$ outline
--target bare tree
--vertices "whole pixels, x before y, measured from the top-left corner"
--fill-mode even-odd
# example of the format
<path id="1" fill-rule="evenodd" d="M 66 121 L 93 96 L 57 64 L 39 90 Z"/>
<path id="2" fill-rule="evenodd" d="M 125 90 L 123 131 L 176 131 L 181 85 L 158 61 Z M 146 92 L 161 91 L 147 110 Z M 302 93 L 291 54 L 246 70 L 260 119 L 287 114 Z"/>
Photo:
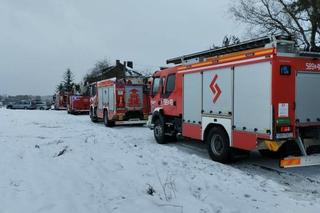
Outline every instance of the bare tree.
<path id="1" fill-rule="evenodd" d="M 236 36 L 232 35 L 228 36 L 229 35 L 225 36 L 222 43 L 224 47 L 227 47 L 234 44 L 238 44 L 240 43 L 240 39 Z"/>
<path id="2" fill-rule="evenodd" d="M 223 47 L 227 47 L 234 44 L 238 44 L 240 43 L 240 39 L 236 36 L 234 35 L 227 35 L 223 38 L 221 46 L 216 46 L 215 44 L 211 44 L 213 45 L 209 48 L 211 49 L 215 49 Z"/>
<path id="3" fill-rule="evenodd" d="M 320 51 L 320 0 L 240 0 L 231 7 L 231 11 L 237 20 L 249 24 L 251 33 L 258 35 L 282 34 L 286 34 L 295 38 L 298 44 L 306 50 L 311 51 Z"/>
<path id="4" fill-rule="evenodd" d="M 93 68 L 88 71 L 88 73 L 84 76 L 83 81 L 83 82 L 87 83 L 92 78 L 94 78 L 101 75 L 104 71 L 108 69 L 111 65 L 108 59 L 104 59 L 97 61 Z"/>

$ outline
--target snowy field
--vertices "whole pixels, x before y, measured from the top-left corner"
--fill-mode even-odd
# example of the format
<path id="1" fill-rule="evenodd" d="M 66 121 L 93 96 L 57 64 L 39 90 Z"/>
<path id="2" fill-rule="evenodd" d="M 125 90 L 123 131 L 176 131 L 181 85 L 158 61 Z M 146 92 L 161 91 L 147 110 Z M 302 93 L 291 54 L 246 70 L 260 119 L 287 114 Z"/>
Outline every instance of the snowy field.
<path id="1" fill-rule="evenodd" d="M 0 213 L 34 213 L 38 212 L 71 213 L 143 213 L 180 213 L 243 212 L 247 213 L 254 212 L 308 213 L 320 211 L 320 166 L 285 170 L 278 169 L 274 161 L 254 155 L 249 159 L 230 165 L 223 165 L 212 161 L 208 158 L 205 148 L 195 142 L 181 142 L 165 145 L 159 145 L 154 142 L 152 131 L 143 127 L 117 127 L 109 129 L 102 124 L 91 123 L 88 116 L 73 116 L 61 111 L 15 111 L 0 109 Z"/>

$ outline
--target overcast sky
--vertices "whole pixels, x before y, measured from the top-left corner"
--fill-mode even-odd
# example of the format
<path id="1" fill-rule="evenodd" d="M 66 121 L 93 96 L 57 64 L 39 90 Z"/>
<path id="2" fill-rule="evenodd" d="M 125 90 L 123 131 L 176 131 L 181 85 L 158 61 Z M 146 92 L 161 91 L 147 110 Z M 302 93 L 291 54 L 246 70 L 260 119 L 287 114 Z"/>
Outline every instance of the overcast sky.
<path id="1" fill-rule="evenodd" d="M 113 62 L 117 59 L 134 61 L 134 66 L 139 69 L 156 70 L 158 66 L 165 65 L 165 60 L 169 58 L 202 50 L 208 49 L 212 43 L 220 44 L 224 35 L 231 34 L 242 36 L 243 32 L 242 27 L 237 24 L 228 12 L 231 0 L 95 0 L 0 0 L 0 94 L 16 95 L 17 94 L 50 95 L 54 93 L 55 87 L 62 79 L 63 72 L 69 67 L 75 75 L 75 80 L 80 81 L 84 75 L 98 60 L 106 57 Z"/>

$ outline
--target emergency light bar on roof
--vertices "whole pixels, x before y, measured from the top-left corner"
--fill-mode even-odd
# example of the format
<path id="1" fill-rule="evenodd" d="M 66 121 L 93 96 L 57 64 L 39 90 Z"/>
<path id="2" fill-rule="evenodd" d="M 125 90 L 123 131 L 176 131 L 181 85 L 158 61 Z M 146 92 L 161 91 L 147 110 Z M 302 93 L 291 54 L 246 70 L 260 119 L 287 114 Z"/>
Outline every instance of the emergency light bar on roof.
<path id="1" fill-rule="evenodd" d="M 290 36 L 276 35 L 278 36 L 273 36 L 263 37 L 256 39 L 251 40 L 242 42 L 241 43 L 215 49 L 212 49 L 200 52 L 182 56 L 170 59 L 167 60 L 167 64 L 173 63 L 174 64 L 180 64 L 187 61 L 201 61 L 201 59 L 203 59 L 220 55 L 241 51 L 264 47 L 272 42 L 276 40 L 279 40 L 292 41 L 292 39 Z"/>

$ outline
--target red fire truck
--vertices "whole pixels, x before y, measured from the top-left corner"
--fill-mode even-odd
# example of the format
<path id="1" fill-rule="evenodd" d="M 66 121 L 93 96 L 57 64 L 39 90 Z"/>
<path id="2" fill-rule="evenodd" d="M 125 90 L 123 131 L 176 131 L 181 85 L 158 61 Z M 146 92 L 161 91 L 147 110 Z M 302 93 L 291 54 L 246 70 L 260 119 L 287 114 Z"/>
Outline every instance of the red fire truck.
<path id="1" fill-rule="evenodd" d="M 68 113 L 74 114 L 89 113 L 90 103 L 90 96 L 75 95 L 71 95 L 70 97 L 69 95 L 68 109 Z"/>
<path id="2" fill-rule="evenodd" d="M 95 83 L 91 85 L 91 91 L 90 117 L 93 122 L 97 122 L 99 120 L 103 120 L 104 124 L 109 127 L 120 124 L 145 124 L 147 120 L 150 110 L 149 91 L 144 83 L 144 77 L 136 77 L 132 78 L 116 79 L 116 78 L 104 80 Z"/>
<path id="3" fill-rule="evenodd" d="M 225 163 L 229 162 L 238 151 L 247 153 L 254 150 L 258 150 L 263 154 L 284 153 L 288 155 L 280 161 L 282 167 L 306 166 L 320 164 L 320 155 L 314 153 L 319 152 L 320 124 L 320 53 L 315 53 L 298 51 L 294 42 L 287 37 L 281 36 L 261 38 L 222 48 L 202 52 L 171 59 L 166 63 L 175 63 L 174 67 L 154 72 L 151 96 L 151 110 L 152 114 L 149 119 L 156 141 L 161 144 L 175 140 L 178 133 L 184 137 L 207 142 L 209 155 L 215 161 Z"/>
<path id="4" fill-rule="evenodd" d="M 53 96 L 54 102 L 54 109 L 57 110 L 66 110 L 67 108 L 68 94 L 66 93 L 65 93 L 62 92 L 58 93 Z"/>

